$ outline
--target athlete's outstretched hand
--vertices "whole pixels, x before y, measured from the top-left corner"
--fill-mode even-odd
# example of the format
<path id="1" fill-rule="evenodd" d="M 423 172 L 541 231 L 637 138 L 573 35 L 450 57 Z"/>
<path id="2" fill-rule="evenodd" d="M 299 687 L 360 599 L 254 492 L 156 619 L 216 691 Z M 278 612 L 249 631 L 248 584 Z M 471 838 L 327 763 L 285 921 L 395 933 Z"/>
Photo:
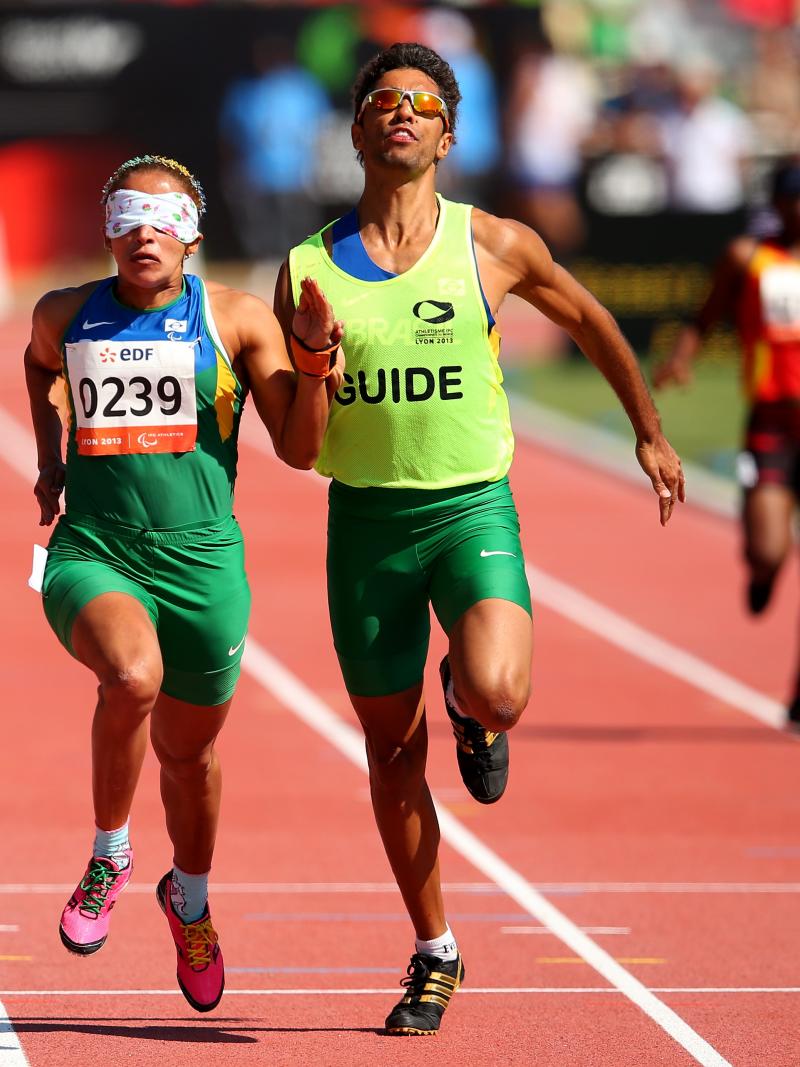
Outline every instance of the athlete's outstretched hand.
<path id="1" fill-rule="evenodd" d="M 660 519 L 661 525 L 665 526 L 669 520 L 676 500 L 685 502 L 685 481 L 680 459 L 664 436 L 660 434 L 652 440 L 637 442 L 636 453 L 640 465 L 651 481 L 654 489 L 659 497 Z"/>
<path id="2" fill-rule="evenodd" d="M 316 280 L 308 277 L 301 280 L 301 294 L 292 322 L 292 332 L 310 348 L 320 349 L 339 344 L 344 332 L 344 322 L 335 319 L 333 309 Z M 336 362 L 325 381 L 329 402 L 342 383 L 345 363 L 341 346 L 336 354 Z"/>
<path id="3" fill-rule="evenodd" d="M 40 526 L 50 526 L 60 511 L 60 497 L 64 488 L 66 468 L 63 462 L 58 461 L 48 464 L 42 468 L 34 488 L 34 492 L 40 507 Z"/>
<path id="4" fill-rule="evenodd" d="M 292 322 L 292 332 L 309 348 L 319 350 L 339 343 L 344 332 L 344 325 L 340 320 L 336 320 L 332 307 L 316 280 L 307 277 L 301 280 L 301 293 Z"/>

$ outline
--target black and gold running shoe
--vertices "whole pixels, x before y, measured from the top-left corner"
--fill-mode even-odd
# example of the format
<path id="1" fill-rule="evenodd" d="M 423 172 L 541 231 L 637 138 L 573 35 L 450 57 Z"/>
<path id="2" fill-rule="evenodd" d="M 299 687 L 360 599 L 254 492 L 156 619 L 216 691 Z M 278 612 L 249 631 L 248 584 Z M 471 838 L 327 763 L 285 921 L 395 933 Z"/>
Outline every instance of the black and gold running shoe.
<path id="1" fill-rule="evenodd" d="M 460 954 L 454 961 L 446 962 L 435 956 L 415 953 L 411 958 L 406 977 L 400 981 L 407 991 L 399 1003 L 392 1009 L 385 1023 L 387 1033 L 393 1035 L 434 1035 L 438 1031 L 442 1016 L 453 994 L 463 982 L 464 968 Z"/>
<path id="2" fill-rule="evenodd" d="M 508 781 L 509 759 L 508 737 L 505 733 L 494 733 L 486 729 L 475 719 L 460 715 L 448 699 L 447 695 L 451 676 L 448 657 L 446 655 L 440 663 L 440 675 L 444 693 L 445 706 L 451 722 L 456 742 L 457 759 L 462 779 L 469 793 L 480 803 L 491 804 L 500 799 L 504 792 Z"/>

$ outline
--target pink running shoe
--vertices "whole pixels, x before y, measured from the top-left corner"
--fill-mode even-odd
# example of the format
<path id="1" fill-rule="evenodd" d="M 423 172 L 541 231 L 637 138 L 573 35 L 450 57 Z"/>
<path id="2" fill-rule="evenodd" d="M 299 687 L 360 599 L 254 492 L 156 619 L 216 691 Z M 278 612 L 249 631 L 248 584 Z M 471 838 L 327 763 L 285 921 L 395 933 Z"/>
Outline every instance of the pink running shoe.
<path id="1" fill-rule="evenodd" d="M 132 849 L 128 847 L 123 854 L 127 861 L 126 866 L 119 862 L 119 858 L 91 857 L 83 878 L 73 893 L 62 914 L 59 929 L 61 941 L 68 950 L 79 955 L 89 955 L 99 950 L 105 942 L 108 934 L 111 912 L 118 897 L 129 881 L 132 873 L 133 855 Z"/>
<path id="2" fill-rule="evenodd" d="M 218 936 L 211 922 L 208 904 L 200 918 L 190 923 L 184 923 L 174 910 L 171 899 L 171 871 L 162 877 L 156 889 L 156 894 L 159 905 L 166 915 L 177 951 L 177 980 L 182 993 L 193 1008 L 200 1012 L 207 1012 L 216 1007 L 222 996 L 224 988 L 224 972 L 223 957 L 218 942 Z"/>

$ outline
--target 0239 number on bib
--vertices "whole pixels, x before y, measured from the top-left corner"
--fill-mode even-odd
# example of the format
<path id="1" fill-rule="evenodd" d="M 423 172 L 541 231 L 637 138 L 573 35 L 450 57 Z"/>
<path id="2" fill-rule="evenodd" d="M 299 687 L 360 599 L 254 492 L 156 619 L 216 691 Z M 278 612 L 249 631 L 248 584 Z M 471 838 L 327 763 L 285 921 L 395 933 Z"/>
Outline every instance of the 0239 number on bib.
<path id="1" fill-rule="evenodd" d="M 195 449 L 197 430 L 194 343 L 183 341 L 106 341 L 83 340 L 66 344 L 67 367 L 76 421 L 76 441 L 79 455 L 113 455 L 139 453 L 189 452 Z"/>

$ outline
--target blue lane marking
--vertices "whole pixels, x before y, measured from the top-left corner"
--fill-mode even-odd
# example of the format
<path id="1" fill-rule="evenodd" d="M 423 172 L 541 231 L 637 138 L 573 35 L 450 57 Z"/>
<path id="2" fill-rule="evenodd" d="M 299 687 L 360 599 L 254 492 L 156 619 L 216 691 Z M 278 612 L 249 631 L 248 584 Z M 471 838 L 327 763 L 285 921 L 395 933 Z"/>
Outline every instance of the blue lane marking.
<path id="1" fill-rule="evenodd" d="M 325 913 L 302 912 L 304 913 L 249 913 L 244 916 L 245 920 L 274 922 L 301 921 L 340 922 L 408 922 L 408 916 L 400 913 Z M 448 920 L 463 922 L 526 922 L 531 925 L 538 925 L 527 912 L 517 912 L 513 913 L 448 913 Z"/>
<path id="2" fill-rule="evenodd" d="M 393 974 L 397 973 L 398 968 L 364 967 L 353 967 L 349 968 L 343 967 L 226 967 L 227 973 L 258 973 L 281 974 Z"/>
<path id="3" fill-rule="evenodd" d="M 795 858 L 800 857 L 800 845 L 788 845 L 786 846 L 759 846 L 748 848 L 745 853 L 747 856 L 755 858 Z"/>

